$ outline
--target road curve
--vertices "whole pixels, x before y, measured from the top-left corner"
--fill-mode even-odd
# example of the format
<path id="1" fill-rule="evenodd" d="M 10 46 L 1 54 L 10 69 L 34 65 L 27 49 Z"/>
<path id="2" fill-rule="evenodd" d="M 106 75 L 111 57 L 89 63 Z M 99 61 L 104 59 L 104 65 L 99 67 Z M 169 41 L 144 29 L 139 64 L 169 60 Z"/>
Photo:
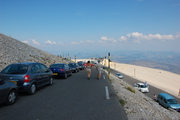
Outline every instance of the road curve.
<path id="1" fill-rule="evenodd" d="M 158 95 L 160 93 L 166 93 L 166 92 L 149 84 L 149 93 L 143 93 L 146 95 L 151 98 L 153 98 L 154 93 L 155 94 Z M 121 73 L 123 76 L 123 80 L 129 84 L 133 86 L 135 82 L 136 83 L 141 82 L 142 84 L 142 81 L 139 81 L 139 80 L 129 76 L 122 73 Z M 115 75 L 115 74 L 120 72 L 121 71 L 117 71 L 113 69 L 111 69 L 111 74 Z M 171 96 L 173 96 L 180 104 L 180 98 L 178 98 L 178 97 L 171 94 Z"/>

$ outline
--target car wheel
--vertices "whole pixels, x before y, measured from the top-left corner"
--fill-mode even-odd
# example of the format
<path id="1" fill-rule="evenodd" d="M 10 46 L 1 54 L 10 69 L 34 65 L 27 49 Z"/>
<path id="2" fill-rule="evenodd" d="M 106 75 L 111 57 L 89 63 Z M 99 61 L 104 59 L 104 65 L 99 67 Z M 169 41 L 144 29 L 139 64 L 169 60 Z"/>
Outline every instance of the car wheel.
<path id="1" fill-rule="evenodd" d="M 54 78 L 51 77 L 49 81 L 49 85 L 52 85 L 53 83 Z"/>
<path id="2" fill-rule="evenodd" d="M 15 103 L 18 95 L 16 90 L 11 90 L 6 100 L 5 104 L 10 105 Z"/>
<path id="3" fill-rule="evenodd" d="M 65 72 L 64 78 L 67 79 L 67 74 Z"/>
<path id="4" fill-rule="evenodd" d="M 30 86 L 30 90 L 29 93 L 30 95 L 35 94 L 36 90 L 36 85 L 34 83 Z"/>
<path id="5" fill-rule="evenodd" d="M 72 76 L 72 73 L 71 70 L 69 75 Z"/>

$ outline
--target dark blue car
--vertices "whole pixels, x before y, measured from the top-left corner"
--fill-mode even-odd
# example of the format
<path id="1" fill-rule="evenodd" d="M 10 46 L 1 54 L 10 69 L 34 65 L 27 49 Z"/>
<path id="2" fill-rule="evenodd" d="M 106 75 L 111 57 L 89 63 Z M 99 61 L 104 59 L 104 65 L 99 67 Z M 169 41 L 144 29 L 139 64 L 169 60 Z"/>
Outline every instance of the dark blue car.
<path id="1" fill-rule="evenodd" d="M 83 61 L 80 61 L 76 63 L 79 65 L 79 69 L 82 70 L 84 70 L 84 66 L 85 68 L 84 63 Z"/>
<path id="2" fill-rule="evenodd" d="M 76 63 L 70 63 L 68 64 L 72 72 L 76 73 L 80 71 L 80 68 L 78 64 Z"/>
<path id="3" fill-rule="evenodd" d="M 64 77 L 66 80 L 67 77 L 72 75 L 72 74 L 71 70 L 67 64 L 63 63 L 57 63 L 50 65 L 49 69 L 51 69 L 51 72 L 52 70 L 54 76 L 57 77 Z"/>

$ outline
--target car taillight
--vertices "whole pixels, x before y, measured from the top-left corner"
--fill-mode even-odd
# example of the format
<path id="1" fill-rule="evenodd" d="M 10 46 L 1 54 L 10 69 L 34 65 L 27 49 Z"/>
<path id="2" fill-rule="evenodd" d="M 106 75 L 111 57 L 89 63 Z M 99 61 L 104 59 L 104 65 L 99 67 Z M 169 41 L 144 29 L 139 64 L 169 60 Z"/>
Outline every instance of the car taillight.
<path id="1" fill-rule="evenodd" d="M 29 82 L 30 80 L 30 76 L 29 75 L 25 75 L 24 78 L 24 82 Z"/>
<path id="2" fill-rule="evenodd" d="M 60 71 L 64 71 L 64 69 L 60 69 Z"/>

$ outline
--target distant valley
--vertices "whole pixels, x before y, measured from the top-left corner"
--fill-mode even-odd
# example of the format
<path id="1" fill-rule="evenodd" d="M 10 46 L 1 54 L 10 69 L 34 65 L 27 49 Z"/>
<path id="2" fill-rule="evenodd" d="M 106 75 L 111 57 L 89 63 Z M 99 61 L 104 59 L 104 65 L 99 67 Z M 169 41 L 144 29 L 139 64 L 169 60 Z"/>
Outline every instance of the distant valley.
<path id="1" fill-rule="evenodd" d="M 147 67 L 158 69 L 160 69 L 168 71 L 175 73 L 180 74 L 180 53 L 174 52 L 153 52 L 147 51 L 149 52 L 137 51 L 112 51 L 111 54 L 110 58 L 112 61 L 122 63 L 135 65 Z M 79 58 L 90 58 L 95 57 L 99 58 L 107 56 L 105 57 L 107 58 L 108 53 L 103 52 L 99 52 L 91 53 L 93 52 L 86 53 L 82 53 L 80 52 L 76 54 L 78 57 Z"/>

